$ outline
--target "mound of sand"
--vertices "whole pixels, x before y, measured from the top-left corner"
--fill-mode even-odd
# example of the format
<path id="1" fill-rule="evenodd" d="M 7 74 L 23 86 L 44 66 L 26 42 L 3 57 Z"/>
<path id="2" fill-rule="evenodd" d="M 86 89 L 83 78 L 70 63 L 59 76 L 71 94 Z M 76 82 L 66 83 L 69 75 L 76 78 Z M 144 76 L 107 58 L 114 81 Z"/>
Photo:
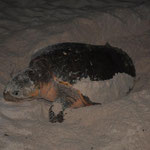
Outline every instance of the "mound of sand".
<path id="1" fill-rule="evenodd" d="M 0 53 L 0 142 L 0 149 L 3 150 L 55 150 L 118 150 L 150 150 L 150 91 L 150 31 L 150 5 L 146 0 L 142 2 L 140 0 L 120 1 L 113 0 L 99 1 L 94 0 L 92 1 L 86 0 L 78 1 L 72 0 L 68 3 L 66 0 L 60 1 L 56 0 L 50 2 L 46 0 L 39 0 L 35 2 L 14 0 L 12 1 L 7 1 L 0 0 Z M 95 95 L 96 100 L 101 99 L 104 105 L 100 106 L 93 106 L 70 110 L 66 110 L 65 122 L 53 124 L 48 122 L 48 118 L 47 113 L 49 108 L 49 104 L 42 101 L 33 101 L 21 103 L 13 103 L 4 101 L 2 94 L 4 87 L 13 74 L 27 66 L 33 52 L 47 45 L 58 43 L 59 42 L 78 42 L 102 45 L 108 42 L 113 46 L 119 47 L 128 53 L 132 58 L 136 68 L 137 76 L 134 89 L 127 95 L 120 93 L 119 98 L 115 98 L 117 92 L 122 92 L 121 88 L 115 88 L 107 95 L 108 91 L 104 88 L 102 92 L 105 93 L 100 99 L 100 95 Z M 113 81 L 114 86 L 122 85 L 118 81 L 121 77 Z M 108 100 L 106 104 L 104 100 Z M 106 83 L 103 83 L 105 88 Z"/>

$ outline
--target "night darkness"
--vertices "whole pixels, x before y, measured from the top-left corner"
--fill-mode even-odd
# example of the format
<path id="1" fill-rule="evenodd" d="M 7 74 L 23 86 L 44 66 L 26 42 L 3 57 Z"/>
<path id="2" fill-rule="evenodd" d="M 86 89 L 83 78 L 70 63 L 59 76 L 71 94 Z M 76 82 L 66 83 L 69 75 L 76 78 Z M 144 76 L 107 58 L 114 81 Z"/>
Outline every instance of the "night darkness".
<path id="1" fill-rule="evenodd" d="M 34 1 L 26 0 L 0 0 L 0 150 L 85 150 L 150 150 L 150 133 L 149 129 L 150 123 L 150 38 L 150 2 L 147 0 L 49 0 L 38 0 Z M 12 97 L 9 97 L 9 101 L 6 101 L 3 96 L 3 92 L 16 90 L 18 85 L 13 82 L 8 82 L 15 77 L 19 80 L 24 81 L 27 87 L 22 83 L 21 94 L 29 97 L 41 94 L 43 99 L 34 98 L 27 102 L 24 98 L 21 102 L 11 102 Z M 120 49 L 122 55 L 114 57 L 114 52 L 110 53 L 94 53 L 96 48 L 88 45 L 100 45 L 106 49 L 115 50 L 115 54 L 120 54 Z M 54 121 L 49 121 L 51 115 L 59 110 L 59 104 L 65 102 L 68 107 L 58 112 Z M 20 77 L 15 75 L 28 67 L 29 74 Z M 64 42 L 78 43 L 82 43 L 86 45 L 72 45 L 58 46 L 58 43 L 66 43 Z M 71 107 L 92 105 L 92 102 L 103 104 L 75 109 L 71 109 Z M 103 80 L 95 80 L 96 74 L 101 75 L 101 70 L 103 70 Z M 91 65 L 90 71 L 92 75 L 87 74 L 89 65 Z M 118 66 L 120 73 L 116 71 L 114 66 Z M 110 72 L 114 72 L 110 77 L 106 77 Z M 51 105 L 57 107 L 53 107 L 53 111 L 49 109 Z M 60 76 L 55 77 L 57 70 Z M 52 44 L 52 49 L 53 53 L 50 53 Z M 126 58 L 121 56 L 126 54 Z M 35 86 L 33 81 L 37 81 Z M 38 94 L 37 89 L 41 89 Z M 31 95 L 30 91 L 34 92 Z M 86 49 L 89 53 L 87 55 Z"/>

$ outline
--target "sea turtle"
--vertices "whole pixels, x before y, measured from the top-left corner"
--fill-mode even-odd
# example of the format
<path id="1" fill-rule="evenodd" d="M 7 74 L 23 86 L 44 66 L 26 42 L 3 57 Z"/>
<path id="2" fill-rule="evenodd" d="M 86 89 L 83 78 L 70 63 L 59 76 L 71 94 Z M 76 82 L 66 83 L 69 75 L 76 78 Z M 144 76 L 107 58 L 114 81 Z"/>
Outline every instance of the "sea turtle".
<path id="1" fill-rule="evenodd" d="M 49 122 L 63 122 L 63 111 L 67 108 L 77 108 L 85 106 L 95 105 L 101 103 L 95 103 L 90 100 L 87 95 L 83 95 L 77 88 L 73 88 L 73 85 L 78 81 L 80 81 L 84 78 L 88 78 L 92 81 L 106 80 L 110 79 L 117 73 L 125 73 L 133 77 L 136 75 L 135 68 L 131 59 L 125 52 L 118 48 L 110 46 L 109 44 L 99 46 L 95 45 L 79 43 L 60 43 L 43 48 L 38 51 L 32 55 L 31 60 L 28 67 L 13 77 L 8 83 L 3 93 L 5 100 L 10 101 L 17 102 L 26 100 L 30 100 L 40 98 L 50 101 L 52 104 L 49 110 Z M 60 109 L 57 113 L 55 110 L 56 105 L 60 105 Z"/>

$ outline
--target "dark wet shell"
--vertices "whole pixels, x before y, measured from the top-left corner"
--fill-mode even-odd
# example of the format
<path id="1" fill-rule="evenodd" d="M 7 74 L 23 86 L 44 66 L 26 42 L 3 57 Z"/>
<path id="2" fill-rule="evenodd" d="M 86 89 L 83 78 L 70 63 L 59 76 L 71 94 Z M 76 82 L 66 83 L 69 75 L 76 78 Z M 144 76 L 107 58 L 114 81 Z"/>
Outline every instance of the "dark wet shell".
<path id="1" fill-rule="evenodd" d="M 133 63 L 131 59 L 125 52 L 120 49 L 113 47 L 108 44 L 101 46 L 87 44 L 77 43 L 60 43 L 58 44 L 49 46 L 42 49 L 41 49 L 32 56 L 31 61 L 29 65 L 30 68 L 33 68 L 38 71 L 39 76 L 35 77 L 34 79 L 39 81 L 48 82 L 51 78 L 53 73 L 56 77 L 57 77 L 64 81 L 71 83 L 72 84 L 77 82 L 75 81 L 85 78 L 89 77 L 92 81 L 104 80 L 111 79 L 115 74 L 116 73 L 126 73 L 134 77 L 135 77 L 135 69 Z"/>

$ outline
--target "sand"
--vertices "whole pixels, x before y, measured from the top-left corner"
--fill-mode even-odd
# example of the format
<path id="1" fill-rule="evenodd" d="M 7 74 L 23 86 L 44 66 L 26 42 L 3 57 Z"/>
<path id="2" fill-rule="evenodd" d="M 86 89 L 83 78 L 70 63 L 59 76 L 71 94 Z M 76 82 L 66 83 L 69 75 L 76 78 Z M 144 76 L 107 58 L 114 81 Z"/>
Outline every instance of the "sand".
<path id="1" fill-rule="evenodd" d="M 0 150 L 89 150 L 150 150 L 150 58 L 150 3 L 147 1 L 133 0 L 127 1 L 107 0 L 103 1 L 89 0 L 83 0 L 79 1 L 71 0 L 69 2 L 65 0 L 60 1 L 56 0 L 55 1 L 37 0 L 36 2 L 15 0 L 7 1 L 0 0 Z M 52 44 L 61 42 L 79 42 L 102 45 L 108 42 L 113 46 L 119 47 L 128 53 L 132 58 L 136 68 L 137 75 L 134 88 L 129 94 L 121 94 L 117 99 L 114 94 L 124 92 L 120 87 L 110 91 L 109 95 L 104 94 L 101 106 L 94 106 L 75 109 L 70 109 L 66 110 L 65 119 L 63 123 L 57 123 L 53 124 L 49 122 L 47 113 L 50 105 L 42 101 L 33 101 L 18 103 L 6 102 L 3 98 L 2 92 L 7 83 L 13 75 L 27 66 L 31 56 L 34 52 L 43 47 Z M 121 85 L 116 78 L 115 86 Z M 95 95 L 96 100 L 101 99 L 99 95 Z M 108 89 L 105 91 L 105 83 L 103 92 L 109 93 Z"/>

